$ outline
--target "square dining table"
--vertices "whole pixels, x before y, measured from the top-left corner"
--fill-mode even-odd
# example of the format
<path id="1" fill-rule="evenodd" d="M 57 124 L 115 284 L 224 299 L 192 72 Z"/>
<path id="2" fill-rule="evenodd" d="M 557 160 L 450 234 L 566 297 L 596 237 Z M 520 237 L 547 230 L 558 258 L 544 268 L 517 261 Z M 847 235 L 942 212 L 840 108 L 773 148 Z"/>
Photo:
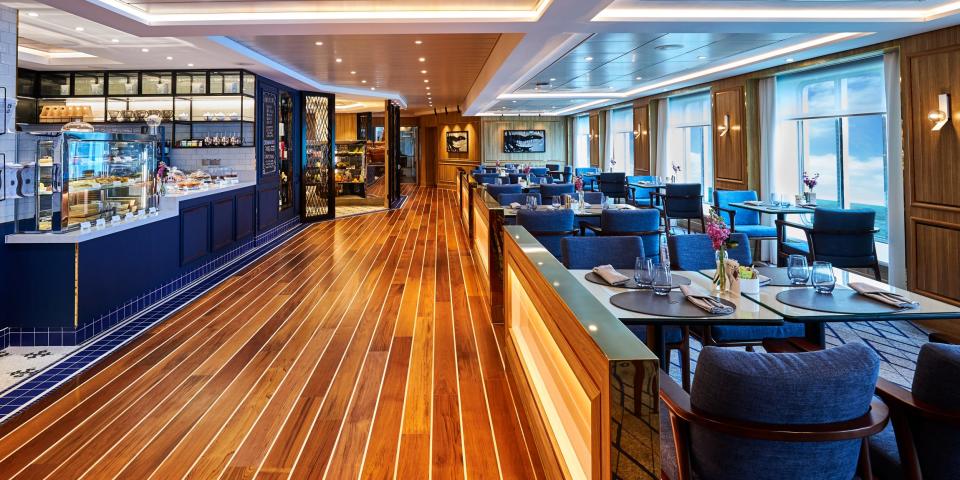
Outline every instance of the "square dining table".
<path id="1" fill-rule="evenodd" d="M 606 307 L 608 311 L 627 325 L 645 325 L 647 330 L 647 345 L 660 360 L 661 368 L 665 370 L 669 362 L 664 338 L 664 327 L 669 326 L 689 327 L 717 325 L 778 326 L 783 324 L 783 317 L 747 298 L 722 297 L 735 305 L 737 310 L 732 314 L 723 316 L 685 317 L 653 316 L 622 309 L 612 304 L 610 298 L 617 294 L 632 290 L 629 289 L 594 283 L 586 279 L 586 274 L 592 270 L 570 270 L 570 272 L 580 284 Z M 690 279 L 693 290 L 698 293 L 708 294 L 712 287 L 712 280 L 692 271 L 673 271 L 672 274 Z"/>
<path id="2" fill-rule="evenodd" d="M 576 217 L 600 217 L 605 208 L 601 205 L 592 205 L 582 209 L 574 207 L 573 209 Z M 637 210 L 638 208 L 632 205 L 626 204 L 614 204 L 606 206 L 608 210 Z M 518 208 L 517 210 L 508 206 L 503 207 L 505 217 L 516 217 Z M 550 205 L 542 205 L 537 207 L 537 211 L 547 211 L 551 210 L 562 209 L 563 207 L 554 208 Z"/>
<path id="3" fill-rule="evenodd" d="M 762 214 L 775 215 L 777 220 L 784 221 L 787 215 L 796 214 L 812 214 L 817 206 L 811 205 L 807 206 L 803 205 L 775 205 L 765 202 L 730 202 L 730 207 L 743 209 L 758 212 Z M 777 260 L 778 266 L 786 266 L 785 261 L 781 259 L 778 251 Z"/>
<path id="4" fill-rule="evenodd" d="M 836 289 L 850 289 L 849 282 L 860 282 L 898 294 L 919 304 L 918 308 L 902 310 L 890 313 L 835 313 L 806 309 L 784 304 L 777 299 L 778 293 L 797 288 L 814 288 L 811 286 L 791 287 L 775 286 L 761 286 L 758 294 L 743 294 L 742 298 L 751 301 L 780 316 L 786 321 L 804 324 L 805 340 L 821 348 L 825 347 L 825 323 L 834 322 L 859 322 L 909 320 L 960 320 L 960 309 L 956 306 L 904 289 L 898 288 L 852 272 L 834 268 L 834 275 L 836 279 Z M 713 278 L 714 270 L 704 270 L 699 272 L 706 281 Z"/>

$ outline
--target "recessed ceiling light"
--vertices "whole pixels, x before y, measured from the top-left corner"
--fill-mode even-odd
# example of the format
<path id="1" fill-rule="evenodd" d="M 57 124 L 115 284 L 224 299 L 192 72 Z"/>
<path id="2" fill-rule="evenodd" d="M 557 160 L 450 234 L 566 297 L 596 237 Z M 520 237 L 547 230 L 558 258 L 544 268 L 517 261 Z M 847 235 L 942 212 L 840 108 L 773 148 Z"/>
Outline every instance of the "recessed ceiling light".
<path id="1" fill-rule="evenodd" d="M 367 83 L 367 80 L 361 80 L 361 84 L 362 82 L 363 84 Z"/>
<path id="2" fill-rule="evenodd" d="M 707 57 L 703 55 L 701 55 L 697 57 L 699 60 L 703 60 L 707 59 Z"/>
<path id="3" fill-rule="evenodd" d="M 794 59 L 792 58 L 787 58 L 786 61 L 788 63 L 794 62 Z"/>
<path id="4" fill-rule="evenodd" d="M 31 17 L 38 17 L 39 15 L 38 13 L 34 12 L 28 12 L 27 15 Z"/>
<path id="5" fill-rule="evenodd" d="M 195 65 L 192 63 L 188 63 L 187 65 L 188 67 L 192 67 Z"/>
<path id="6" fill-rule="evenodd" d="M 414 44 L 421 45 L 423 43 L 422 40 L 415 40 Z"/>
<path id="7" fill-rule="evenodd" d="M 317 46 L 322 46 L 323 44 L 323 42 L 321 41 L 316 41 L 315 44 Z"/>
<path id="8" fill-rule="evenodd" d="M 142 47 L 141 52 L 146 53 L 150 52 L 148 48 L 143 48 Z"/>
<path id="9" fill-rule="evenodd" d="M 337 63 L 342 63 L 342 58 L 336 58 L 335 61 Z"/>
<path id="10" fill-rule="evenodd" d="M 421 70 L 420 73 L 422 74 L 426 74 L 428 73 L 427 70 Z"/>
<path id="11" fill-rule="evenodd" d="M 352 75 L 354 75 L 358 72 L 351 70 L 350 73 Z"/>
<path id="12" fill-rule="evenodd" d="M 421 62 L 425 62 L 426 60 L 426 58 L 424 57 L 419 57 L 418 61 Z"/>
<path id="13" fill-rule="evenodd" d="M 426 90 L 430 90 L 431 88 L 432 87 L 428 86 L 426 88 L 425 86 Z"/>
<path id="14" fill-rule="evenodd" d="M 635 80 L 642 80 L 642 77 L 641 76 L 637 76 L 636 78 L 635 76 Z"/>
<path id="15" fill-rule="evenodd" d="M 81 32 L 85 30 L 84 27 L 78 26 L 79 27 L 75 27 L 75 30 L 79 32 Z"/>
<path id="16" fill-rule="evenodd" d="M 112 38 L 111 41 L 113 43 L 119 43 L 120 40 L 116 38 Z"/>
<path id="17" fill-rule="evenodd" d="M 590 56 L 586 56 L 584 60 L 589 62 L 593 60 L 593 57 Z"/>
<path id="18" fill-rule="evenodd" d="M 424 79 L 423 82 L 425 83 L 429 83 L 429 79 Z"/>
<path id="19" fill-rule="evenodd" d="M 550 78 L 549 81 L 552 82 L 556 81 L 556 78 Z"/>
<path id="20" fill-rule="evenodd" d="M 512 103 L 517 103 L 517 101 L 516 100 L 512 100 Z"/>
<path id="21" fill-rule="evenodd" d="M 656 50 L 665 51 L 675 50 L 683 48 L 683 45 L 677 44 L 664 44 L 666 45 L 662 45 L 655 47 Z"/>
<path id="22" fill-rule="evenodd" d="M 167 55 L 166 60 L 173 60 L 173 57 L 172 56 L 168 56 Z"/>

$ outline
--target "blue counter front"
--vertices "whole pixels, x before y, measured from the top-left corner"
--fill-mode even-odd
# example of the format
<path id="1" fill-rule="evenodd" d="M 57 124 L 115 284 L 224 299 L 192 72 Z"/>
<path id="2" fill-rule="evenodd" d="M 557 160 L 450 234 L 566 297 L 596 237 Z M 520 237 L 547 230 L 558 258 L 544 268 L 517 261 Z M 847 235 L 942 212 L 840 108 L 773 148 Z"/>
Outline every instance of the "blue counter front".
<path id="1" fill-rule="evenodd" d="M 178 280 L 254 238 L 256 221 L 256 185 L 249 183 L 162 199 L 159 215 L 100 231 L 74 232 L 63 234 L 19 234 L 6 236 L 5 255 L 7 259 L 6 274 L 16 277 L 3 292 L 6 307 L 3 325 L 19 331 L 47 332 L 50 338 L 35 343 L 55 345 L 79 343 L 125 318 L 124 309 L 131 302 L 146 302 L 143 295 L 157 292 L 158 297 L 183 285 Z M 112 315 L 115 321 L 103 321 Z"/>

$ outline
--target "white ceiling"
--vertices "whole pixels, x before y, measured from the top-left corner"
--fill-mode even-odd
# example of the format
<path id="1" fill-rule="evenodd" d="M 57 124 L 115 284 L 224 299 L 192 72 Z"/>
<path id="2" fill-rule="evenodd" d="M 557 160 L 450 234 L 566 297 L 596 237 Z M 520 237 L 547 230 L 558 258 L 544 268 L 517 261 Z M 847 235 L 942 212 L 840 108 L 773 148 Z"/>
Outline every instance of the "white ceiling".
<path id="1" fill-rule="evenodd" d="M 862 1 L 804 0 L 716 0 L 682 1 L 610 0 L 433 0 L 218 1 L 192 2 L 181 0 L 41 0 L 44 3 L 141 39 L 187 42 L 212 62 L 238 57 L 255 65 L 248 68 L 299 88 L 330 91 L 342 95 L 394 99 L 418 113 L 430 111 L 417 66 L 410 66 L 416 48 L 404 41 L 415 36 L 431 36 L 431 48 L 444 47 L 444 52 L 430 55 L 440 63 L 429 67 L 436 108 L 460 106 L 468 114 L 566 114 L 739 74 L 958 24 L 960 3 L 952 0 L 884 0 Z M 352 69 L 378 79 L 379 85 L 373 93 L 347 73 Z M 341 50 L 358 68 L 329 63 Z M 319 34 L 335 51 L 318 50 L 309 42 Z M 501 41 L 491 47 L 489 39 L 516 33 L 510 42 Z M 163 59 L 146 57 L 143 61 L 162 69 Z M 98 58 L 124 57 L 101 50 Z M 44 40 L 41 47 L 56 47 L 61 44 Z M 69 46 L 86 52 L 94 46 Z M 676 44 L 674 49 L 656 48 Z"/>

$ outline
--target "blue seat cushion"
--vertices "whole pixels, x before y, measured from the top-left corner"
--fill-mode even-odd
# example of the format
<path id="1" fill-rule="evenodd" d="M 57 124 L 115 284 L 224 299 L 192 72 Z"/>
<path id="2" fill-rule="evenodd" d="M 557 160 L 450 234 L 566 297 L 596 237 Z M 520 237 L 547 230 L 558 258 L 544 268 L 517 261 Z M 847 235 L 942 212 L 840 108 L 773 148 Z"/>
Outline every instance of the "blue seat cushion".
<path id="1" fill-rule="evenodd" d="M 563 238 L 560 242 L 562 261 L 567 269 L 590 269 L 602 265 L 610 265 L 615 268 L 632 270 L 636 263 L 636 258 L 644 256 L 643 240 L 639 237 L 631 236 L 623 236 L 619 237 L 577 237 Z"/>
<path id="2" fill-rule="evenodd" d="M 711 333 L 714 340 L 718 342 L 739 342 L 760 341 L 766 338 L 777 338 L 800 337 L 804 337 L 804 325 L 792 322 L 785 322 L 783 326 L 749 326 L 719 325 L 711 327 Z"/>
<path id="3" fill-rule="evenodd" d="M 793 249 L 804 252 L 805 253 L 809 253 L 808 243 L 805 241 L 789 240 L 784 242 L 784 246 Z"/>
<path id="4" fill-rule="evenodd" d="M 884 430 L 870 438 L 870 452 L 871 466 L 877 480 L 900 480 L 904 478 L 902 472 L 900 458 L 892 423 L 887 424 Z"/>
<path id="5" fill-rule="evenodd" d="M 742 225 L 736 224 L 736 232 L 746 234 L 749 238 L 770 237 L 776 237 L 776 227 L 763 225 Z"/>
<path id="6" fill-rule="evenodd" d="M 872 349 L 861 343 L 849 343 L 838 347 L 814 352 L 777 354 L 750 352 L 706 346 L 700 354 L 690 396 L 691 407 L 704 413 L 734 420 L 773 424 L 820 424 L 848 421 L 860 417 L 869 411 L 879 370 L 879 358 Z M 852 479 L 856 472 L 861 441 L 857 440 L 826 442 L 781 442 L 740 438 L 693 425 L 691 429 L 692 469 L 700 479 L 757 479 L 804 480 L 812 478 L 829 479 Z"/>

